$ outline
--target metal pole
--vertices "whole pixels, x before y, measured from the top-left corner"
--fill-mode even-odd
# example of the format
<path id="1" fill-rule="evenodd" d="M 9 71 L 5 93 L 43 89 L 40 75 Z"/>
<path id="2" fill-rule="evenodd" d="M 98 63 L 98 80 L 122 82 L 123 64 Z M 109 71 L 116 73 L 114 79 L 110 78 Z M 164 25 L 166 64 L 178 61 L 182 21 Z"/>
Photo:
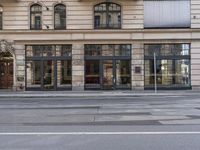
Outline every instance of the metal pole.
<path id="1" fill-rule="evenodd" d="M 156 69 L 157 71 L 156 67 L 157 69 L 156 64 L 156 53 L 154 51 L 154 78 L 155 84 L 154 82 L 155 93 L 157 93 L 157 74 Z"/>

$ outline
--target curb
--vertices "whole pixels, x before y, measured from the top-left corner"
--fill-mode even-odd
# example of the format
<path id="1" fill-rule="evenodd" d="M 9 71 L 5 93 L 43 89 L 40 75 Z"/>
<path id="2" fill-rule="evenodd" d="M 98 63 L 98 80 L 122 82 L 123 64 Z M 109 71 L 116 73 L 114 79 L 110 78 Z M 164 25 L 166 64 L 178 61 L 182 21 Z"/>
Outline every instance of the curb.
<path id="1" fill-rule="evenodd" d="M 23 93 L 17 94 L 10 94 L 12 93 L 6 94 L 1 94 L 0 92 L 0 98 L 55 98 L 59 97 L 68 98 L 79 98 L 96 97 L 116 97 L 114 96 L 122 97 L 126 96 L 133 97 L 138 97 L 155 96 L 187 96 L 196 95 L 200 95 L 200 93 L 156 93 L 122 93 L 95 93 L 97 94 L 89 93 L 83 93 L 64 94 L 27 94 Z"/>

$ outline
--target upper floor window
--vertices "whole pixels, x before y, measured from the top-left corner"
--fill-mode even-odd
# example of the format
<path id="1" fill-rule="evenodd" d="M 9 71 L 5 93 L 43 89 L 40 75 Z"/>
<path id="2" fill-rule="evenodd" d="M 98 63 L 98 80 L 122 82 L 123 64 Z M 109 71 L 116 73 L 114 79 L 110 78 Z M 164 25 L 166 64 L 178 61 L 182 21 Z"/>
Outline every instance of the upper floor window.
<path id="1" fill-rule="evenodd" d="M 42 6 L 38 4 L 33 4 L 30 8 L 30 28 L 33 30 L 37 30 L 42 29 Z"/>
<path id="2" fill-rule="evenodd" d="M 62 4 L 59 4 L 55 6 L 54 9 L 54 28 L 57 29 L 66 29 L 66 6 Z"/>
<path id="3" fill-rule="evenodd" d="M 144 0 L 144 27 L 147 28 L 185 28 L 190 27 L 191 22 L 190 19 L 190 0 Z"/>
<path id="4" fill-rule="evenodd" d="M 102 3 L 95 5 L 94 10 L 94 28 L 97 29 L 116 29 L 121 28 L 121 6 L 117 4 L 109 2 L 104 2 L 106 3 Z"/>
<path id="5" fill-rule="evenodd" d="M 3 26 L 3 9 L 0 5 L 0 30 L 2 30 Z"/>

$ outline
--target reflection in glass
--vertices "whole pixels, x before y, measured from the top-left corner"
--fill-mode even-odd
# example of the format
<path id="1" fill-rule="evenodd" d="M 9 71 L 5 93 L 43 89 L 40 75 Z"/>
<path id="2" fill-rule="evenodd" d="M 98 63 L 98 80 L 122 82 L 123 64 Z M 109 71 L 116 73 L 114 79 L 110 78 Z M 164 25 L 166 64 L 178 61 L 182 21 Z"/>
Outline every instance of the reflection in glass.
<path id="1" fill-rule="evenodd" d="M 43 78 L 44 88 L 47 89 L 53 89 L 54 87 L 54 67 L 55 67 L 54 63 L 55 65 L 54 61 L 50 60 L 46 60 L 48 61 L 43 61 L 43 66 L 44 64 L 43 69 Z"/>
<path id="2" fill-rule="evenodd" d="M 127 44 L 118 44 L 110 45 L 112 44 L 106 45 L 107 44 L 100 45 L 88 44 L 90 45 L 85 45 L 85 55 L 88 56 L 100 56 L 98 55 L 105 56 L 113 56 L 115 53 L 115 56 L 131 56 L 131 45 Z"/>
<path id="3" fill-rule="evenodd" d="M 27 88 L 32 87 L 33 87 L 32 84 L 38 84 L 37 89 L 46 90 L 50 89 L 50 90 L 58 88 L 63 88 L 68 89 L 69 85 L 71 85 L 72 81 L 71 76 L 72 66 L 71 61 L 72 45 L 27 45 L 26 48 L 26 61 L 27 63 L 26 68 L 27 72 L 26 75 L 28 80 L 27 83 Z M 36 81 L 38 82 L 32 82 L 32 80 Z M 39 61 L 34 61 L 36 60 L 41 60 Z"/>
<path id="4" fill-rule="evenodd" d="M 38 4 L 33 4 L 30 9 L 30 18 L 31 22 L 30 20 L 31 24 L 31 29 L 35 30 L 42 29 L 42 6 L 41 6 Z"/>
<path id="5" fill-rule="evenodd" d="M 72 54 L 72 45 L 27 45 L 26 48 L 26 56 L 29 57 L 44 57 L 61 56 L 71 56 Z"/>
<path id="6" fill-rule="evenodd" d="M 116 63 L 116 85 L 120 87 L 123 87 L 130 88 L 131 84 L 131 73 L 130 60 L 117 60 Z"/>
<path id="7" fill-rule="evenodd" d="M 145 56 L 153 56 L 155 51 L 157 56 L 163 56 L 178 55 L 180 56 L 185 55 L 189 55 L 190 45 L 191 44 L 149 44 L 151 45 L 146 44 L 145 47 Z"/>
<path id="8" fill-rule="evenodd" d="M 157 60 L 156 62 L 157 84 L 164 85 L 169 85 L 173 84 L 173 75 L 172 60 Z M 154 60 L 145 60 L 145 85 L 154 84 L 155 77 L 154 70 Z"/>
<path id="9" fill-rule="evenodd" d="M 66 29 L 66 9 L 65 5 L 61 4 L 59 4 L 55 6 L 54 11 L 55 14 L 54 15 L 55 19 L 54 17 L 54 23 L 55 29 Z"/>
<path id="10" fill-rule="evenodd" d="M 153 56 L 155 51 L 158 56 L 160 52 L 160 50 L 162 45 L 158 44 L 151 44 L 149 45 L 145 45 L 145 50 L 144 48 L 145 54 L 145 56 Z"/>
<path id="11" fill-rule="evenodd" d="M 113 73 L 113 61 L 111 60 L 106 60 L 108 61 L 103 61 L 103 89 L 113 89 L 113 76 L 114 78 Z"/>
<path id="12" fill-rule="evenodd" d="M 157 74 L 157 82 L 158 84 L 167 85 L 171 85 L 173 83 L 172 74 L 172 60 L 157 60 L 157 66 L 156 70 Z"/>
<path id="13" fill-rule="evenodd" d="M 107 29 L 111 28 L 115 29 L 117 28 L 121 28 L 121 6 L 117 4 L 109 2 L 104 2 L 106 3 L 102 3 L 95 5 L 94 10 L 94 28 L 99 29 Z"/>
<path id="14" fill-rule="evenodd" d="M 175 84 L 189 85 L 189 60 L 181 59 L 183 60 L 175 60 Z"/>
<path id="15" fill-rule="evenodd" d="M 44 57 L 49 56 L 55 56 L 55 51 L 54 46 L 48 45 L 44 46 L 40 46 L 42 47 L 43 56 L 46 56 Z"/>
<path id="16" fill-rule="evenodd" d="M 26 64 L 26 72 L 27 76 L 26 77 L 27 83 L 27 87 L 33 88 L 36 87 L 41 87 L 41 65 L 40 61 L 28 61 Z"/>
<path id="17" fill-rule="evenodd" d="M 97 56 L 101 55 L 101 45 L 85 45 L 85 55 L 88 56 Z"/>
<path id="18" fill-rule="evenodd" d="M 145 86 L 148 87 L 153 87 L 154 85 L 154 79 L 155 75 L 154 70 L 154 58 L 153 53 L 156 52 L 156 65 L 157 81 L 158 87 L 185 87 L 190 88 L 190 73 L 189 75 L 190 69 L 190 44 L 181 44 L 177 43 L 179 44 L 159 44 L 145 45 Z"/>
<path id="19" fill-rule="evenodd" d="M 42 46 L 32 46 L 32 50 L 33 52 L 32 51 L 33 56 L 42 56 Z"/>
<path id="20" fill-rule="evenodd" d="M 60 61 L 57 61 L 57 87 L 59 88 L 70 87 L 72 83 L 72 71 L 71 60 L 64 60 Z"/>
<path id="21" fill-rule="evenodd" d="M 175 85 L 184 86 L 188 86 L 190 85 L 189 70 L 189 60 L 187 59 L 182 59 L 178 60 L 158 60 L 156 61 L 157 65 L 156 67 L 157 79 L 157 84 L 161 86 L 170 86 Z M 154 85 L 155 74 L 154 73 L 154 61 L 152 60 L 145 60 L 145 85 Z"/>
<path id="22" fill-rule="evenodd" d="M 70 45 L 62 45 L 61 52 L 61 56 L 71 56 L 72 54 L 72 46 Z"/>
<path id="23" fill-rule="evenodd" d="M 114 50 L 114 45 L 102 45 L 102 56 L 113 56 Z"/>
<path id="24" fill-rule="evenodd" d="M 173 51 L 175 55 L 189 55 L 189 51 L 190 47 L 189 44 L 175 44 L 174 47 L 174 51 Z"/>
<path id="25" fill-rule="evenodd" d="M 72 54 L 72 45 L 56 45 L 56 56 L 71 56 Z"/>
<path id="26" fill-rule="evenodd" d="M 115 56 L 130 56 L 131 54 L 131 49 L 130 45 L 115 45 Z"/>
<path id="27" fill-rule="evenodd" d="M 95 85 L 93 86 L 98 85 L 100 84 L 100 72 L 99 61 L 97 60 L 91 61 L 93 60 L 88 61 L 88 59 L 85 63 L 86 67 L 84 68 L 86 69 L 85 72 L 85 82 L 86 86 L 89 85 Z"/>

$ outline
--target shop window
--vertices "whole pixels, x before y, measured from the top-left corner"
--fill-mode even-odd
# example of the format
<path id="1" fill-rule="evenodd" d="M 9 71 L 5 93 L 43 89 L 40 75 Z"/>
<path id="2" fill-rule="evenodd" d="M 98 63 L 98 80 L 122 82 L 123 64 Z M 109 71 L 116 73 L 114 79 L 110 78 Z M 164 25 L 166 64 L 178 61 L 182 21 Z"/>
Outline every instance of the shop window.
<path id="1" fill-rule="evenodd" d="M 117 87 L 121 87 L 125 86 L 126 87 L 130 87 L 131 85 L 131 65 L 129 60 L 117 60 L 116 63 L 116 85 Z"/>
<path id="2" fill-rule="evenodd" d="M 190 78 L 190 44 L 155 44 L 151 45 L 145 45 L 145 59 L 144 64 L 145 72 L 144 70 L 145 76 L 145 88 L 152 88 L 154 87 L 155 79 L 155 71 L 156 69 L 156 79 L 158 86 L 158 88 L 189 88 L 191 87 Z M 156 55 L 156 68 L 155 70 L 154 67 L 154 58 L 153 53 L 157 54 Z"/>
<path id="3" fill-rule="evenodd" d="M 85 47 L 85 89 L 102 89 L 106 90 L 111 89 L 131 89 L 131 45 L 127 44 L 86 44 Z M 103 7 L 102 10 L 104 9 Z"/>
<path id="4" fill-rule="evenodd" d="M 66 29 L 66 6 L 62 4 L 59 4 L 55 6 L 54 9 L 54 28 L 57 29 L 63 30 Z"/>
<path id="5" fill-rule="evenodd" d="M 115 56 L 130 56 L 131 54 L 131 46 L 129 45 L 115 45 Z"/>
<path id="6" fill-rule="evenodd" d="M 97 56 L 101 55 L 101 45 L 86 45 L 85 48 L 85 56 Z"/>
<path id="7" fill-rule="evenodd" d="M 71 55 L 72 49 L 72 45 L 27 45 L 26 48 L 26 89 L 29 90 L 62 90 L 71 89 L 72 81 L 72 60 Z"/>

